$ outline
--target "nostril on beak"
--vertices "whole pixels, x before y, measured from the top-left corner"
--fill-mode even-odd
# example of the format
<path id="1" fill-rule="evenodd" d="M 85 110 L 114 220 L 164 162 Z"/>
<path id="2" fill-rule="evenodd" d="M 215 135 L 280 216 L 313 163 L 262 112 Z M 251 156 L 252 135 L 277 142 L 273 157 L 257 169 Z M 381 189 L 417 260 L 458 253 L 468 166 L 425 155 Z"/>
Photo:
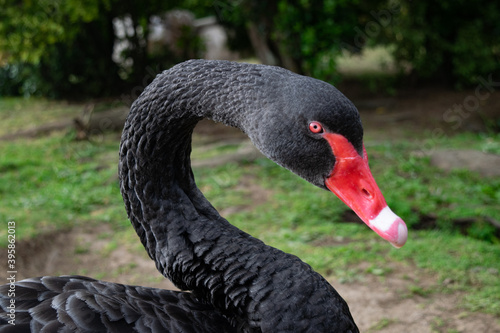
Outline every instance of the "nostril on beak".
<path id="1" fill-rule="evenodd" d="M 364 196 L 368 199 L 371 199 L 372 197 L 371 193 L 367 190 L 364 187 L 361 191 Z"/>

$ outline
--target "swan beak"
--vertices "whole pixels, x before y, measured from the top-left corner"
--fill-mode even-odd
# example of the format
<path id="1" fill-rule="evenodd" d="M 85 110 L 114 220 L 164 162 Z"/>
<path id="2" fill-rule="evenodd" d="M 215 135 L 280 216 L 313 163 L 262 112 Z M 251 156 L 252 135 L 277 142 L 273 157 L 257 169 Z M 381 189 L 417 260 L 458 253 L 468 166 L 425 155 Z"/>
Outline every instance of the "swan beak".
<path id="1" fill-rule="evenodd" d="M 380 236 L 391 243 L 394 247 L 399 248 L 403 246 L 406 242 L 408 233 L 406 225 L 403 220 L 391 211 L 387 204 L 370 171 L 366 151 L 363 146 L 363 156 L 360 156 L 351 143 L 343 136 L 339 134 L 327 133 L 324 136 L 331 146 L 336 159 L 332 173 L 325 180 L 325 186 L 334 193 L 346 204 L 373 230 Z"/>

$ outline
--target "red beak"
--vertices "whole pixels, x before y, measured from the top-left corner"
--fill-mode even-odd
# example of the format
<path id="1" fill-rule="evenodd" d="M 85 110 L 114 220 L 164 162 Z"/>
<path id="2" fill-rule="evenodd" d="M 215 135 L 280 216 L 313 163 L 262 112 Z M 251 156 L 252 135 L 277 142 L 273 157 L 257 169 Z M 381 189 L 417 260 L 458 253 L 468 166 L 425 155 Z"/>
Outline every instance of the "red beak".
<path id="1" fill-rule="evenodd" d="M 336 158 L 336 162 L 333 170 L 330 175 L 326 178 L 325 183 L 326 187 L 334 193 L 346 204 L 373 230 L 384 239 L 388 241 L 394 246 L 398 248 L 402 247 L 405 243 L 407 239 L 407 228 L 403 220 L 393 213 L 388 206 L 370 171 L 366 151 L 363 146 L 363 157 L 359 155 L 351 143 L 343 136 L 339 134 L 326 133 L 322 136 L 329 142 Z"/>

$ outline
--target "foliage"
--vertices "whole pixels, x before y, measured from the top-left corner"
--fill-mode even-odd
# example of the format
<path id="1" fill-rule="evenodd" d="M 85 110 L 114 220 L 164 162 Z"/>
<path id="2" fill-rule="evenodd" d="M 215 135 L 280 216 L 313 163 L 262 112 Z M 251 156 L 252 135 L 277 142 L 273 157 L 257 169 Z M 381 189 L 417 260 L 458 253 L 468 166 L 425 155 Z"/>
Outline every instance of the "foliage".
<path id="1" fill-rule="evenodd" d="M 8 65 L 0 71 L 11 78 L 10 88 L 7 81 L 0 91 L 2 95 L 19 93 L 28 96 L 34 94 L 58 97 L 77 94 L 100 95 L 105 94 L 113 85 L 109 83 L 117 77 L 116 66 L 112 61 L 110 56 L 113 46 L 112 27 L 106 25 L 105 18 L 110 9 L 110 1 L 87 0 L 83 2 L 76 1 L 43 0 L 37 1 L 23 1 L 3 0 L 0 24 L 0 47 Z"/>
<path id="2" fill-rule="evenodd" d="M 38 64 L 53 44 L 70 40 L 76 35 L 81 27 L 80 23 L 94 21 L 99 15 L 100 8 L 109 6 L 109 1 L 87 0 L 83 2 L 77 1 L 47 0 L 31 1 L 1 0 L 0 5 L 2 9 L 0 16 L 0 50 L 20 62 Z"/>
<path id="3" fill-rule="evenodd" d="M 395 2 L 400 6 L 400 15 L 377 36 L 376 41 L 382 43 L 394 45 L 394 56 L 402 69 L 407 69 L 409 65 L 414 76 L 418 79 L 448 83 L 459 87 L 468 85 L 477 84 L 477 77 L 493 74 L 500 74 L 500 27 L 498 23 L 500 19 L 500 3 L 483 0 L 479 1 L 449 0 L 436 2 L 428 0 L 424 1 L 407 1 L 399 0 Z"/>
<path id="4" fill-rule="evenodd" d="M 87 0 L 83 2 L 71 0 L 66 1 L 56 0 L 23 1 L 1 0 L 0 25 L 0 54 L 5 64 L 0 70 L 0 77 L 9 77 L 0 88 L 0 95 L 18 94 L 27 95 L 37 94 L 53 97 L 93 97 L 117 94 L 127 86 L 145 86 L 152 72 L 159 72 L 160 66 L 166 67 L 186 58 L 195 56 L 200 49 L 201 41 L 193 37 L 192 31 L 186 31 L 180 38 L 177 47 L 183 50 L 195 50 L 194 53 L 150 52 L 148 47 L 149 23 L 152 16 L 160 14 L 177 6 L 180 1 L 169 1 L 151 0 L 147 1 Z M 115 63 L 112 58 L 113 50 L 116 39 L 113 22 L 117 18 L 130 21 L 130 28 L 122 41 L 126 41 L 129 46 L 120 64 Z"/>
<path id="5" fill-rule="evenodd" d="M 87 46 L 93 41 L 88 39 L 82 45 L 78 43 L 79 37 L 83 34 L 88 36 L 96 31 L 85 29 L 90 28 L 91 22 L 99 19 L 101 11 L 109 7 L 109 1 L 88 0 L 83 3 L 76 1 L 44 0 L 36 1 L 24 1 L 2 0 L 0 16 L 0 49 L 6 65 L 0 69 L 0 76 L 7 77 L 0 88 L 0 95 L 21 94 L 27 96 L 35 94 L 46 95 L 61 93 L 66 93 L 68 88 L 72 85 L 71 79 L 78 81 L 79 77 L 64 67 L 77 67 L 81 72 L 95 74 L 86 64 L 81 62 L 82 58 L 91 60 Z M 96 64 L 103 59 L 92 59 Z M 96 34 L 95 39 L 99 39 L 102 34 Z M 98 79 L 104 79 L 102 74 Z"/>
<path id="6" fill-rule="evenodd" d="M 38 70 L 38 66 L 33 64 L 16 62 L 18 63 L 7 64 L 0 68 L 0 96 L 16 96 L 23 95 L 27 97 L 37 94 L 42 94 L 43 88 L 43 84 L 40 80 L 41 78 L 35 74 Z"/>
<path id="7" fill-rule="evenodd" d="M 261 61 L 265 63 L 283 66 L 296 72 L 309 75 L 331 82 L 337 79 L 335 72 L 335 59 L 340 53 L 343 46 L 355 44 L 355 40 L 359 33 L 355 28 L 363 25 L 370 20 L 369 9 L 381 1 L 367 5 L 359 1 L 341 1 L 327 0 L 321 1 L 299 0 L 283 0 L 268 2 L 261 2 L 245 0 L 235 0 L 227 2 L 218 9 L 219 20 L 230 29 L 233 29 L 233 35 L 237 41 L 246 40 L 251 40 L 254 48 Z"/>
<path id="8" fill-rule="evenodd" d="M 200 56 L 202 42 L 192 29 L 187 28 L 183 30 L 176 46 L 180 53 L 163 47 L 160 52 L 148 43 L 151 18 L 174 8 L 186 8 L 192 10 L 198 17 L 215 14 L 228 31 L 231 45 L 247 54 L 253 50 L 263 63 L 283 66 L 294 71 L 331 82 L 338 80 L 339 75 L 336 71 L 336 60 L 342 49 L 357 53 L 367 44 L 388 44 L 401 70 L 420 80 L 441 81 L 460 87 L 477 83 L 478 78 L 497 77 L 500 73 L 500 3 L 483 0 L 474 2 L 462 0 L 431 1 L 379 0 L 370 2 L 339 0 L 277 0 L 268 2 L 248 0 L 179 0 L 173 1 L 149 0 L 142 1 L 94 0 L 77 1 L 73 0 L 0 0 L 0 95 L 20 94 L 27 96 L 35 94 L 56 97 L 91 97 L 115 94 L 133 86 L 145 86 L 153 74 L 182 60 Z M 127 34 L 120 39 L 116 37 L 112 21 L 117 18 L 131 22 Z M 129 46 L 121 55 L 123 61 L 117 65 L 112 59 L 113 46 L 116 41 L 127 42 Z"/>

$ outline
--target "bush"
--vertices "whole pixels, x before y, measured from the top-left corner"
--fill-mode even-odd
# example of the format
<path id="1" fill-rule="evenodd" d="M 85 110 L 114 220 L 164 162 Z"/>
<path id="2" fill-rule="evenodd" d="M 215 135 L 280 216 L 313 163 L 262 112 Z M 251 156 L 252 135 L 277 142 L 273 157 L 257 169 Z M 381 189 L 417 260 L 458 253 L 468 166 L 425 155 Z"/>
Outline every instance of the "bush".
<path id="1" fill-rule="evenodd" d="M 26 97 L 35 96 L 43 96 L 54 97 L 51 91 L 51 85 L 47 84 L 42 77 L 40 64 L 34 64 L 26 62 L 14 62 L 16 63 L 7 64 L 0 68 L 0 96 L 22 96 Z"/>
<path id="2" fill-rule="evenodd" d="M 416 1 L 405 1 L 398 0 L 401 11 L 376 39 L 376 42 L 390 45 L 394 45 L 394 56 L 401 69 L 411 68 L 411 74 L 421 81 L 437 81 L 460 87 L 477 84 L 477 77 L 491 74 L 500 73 L 500 8 L 500 2 L 482 0 L 476 1 L 456 0 L 432 1 L 428 0 Z"/>
<path id="3" fill-rule="evenodd" d="M 120 2 L 116 0 L 79 2 L 75 0 L 60 2 L 32 1 L 20 6 L 16 0 L 6 0 L 0 12 L 0 59 L 7 64 L 0 71 L 0 95 L 41 95 L 58 98 L 80 98 L 110 96 L 132 87 L 144 86 L 151 73 L 170 66 L 187 58 L 197 57 L 200 51 L 201 41 L 194 33 L 194 29 L 184 28 L 176 42 L 177 53 L 167 50 L 160 52 L 151 52 L 148 47 L 149 23 L 152 15 L 158 15 L 179 5 L 180 1 L 149 0 L 140 2 Z M 116 18 L 129 19 L 131 23 L 122 41 L 128 42 L 129 47 L 122 54 L 123 61 L 117 65 L 112 59 L 115 36 L 113 22 Z"/>
<path id="4" fill-rule="evenodd" d="M 368 21 L 373 20 L 369 12 L 373 7 L 383 1 L 372 2 L 368 5 L 359 1 L 333 0 L 314 1 L 310 0 L 284 0 L 268 2 L 261 2 L 246 0 L 235 0 L 227 3 L 223 6 L 216 7 L 219 20 L 228 29 L 234 45 L 243 47 L 251 41 L 254 49 L 261 62 L 284 67 L 301 74 L 310 75 L 323 80 L 332 82 L 338 79 L 336 72 L 336 59 L 343 47 L 354 45 L 359 32 L 356 27 L 364 26 Z M 361 49 L 364 45 L 357 44 L 357 51 Z"/>

